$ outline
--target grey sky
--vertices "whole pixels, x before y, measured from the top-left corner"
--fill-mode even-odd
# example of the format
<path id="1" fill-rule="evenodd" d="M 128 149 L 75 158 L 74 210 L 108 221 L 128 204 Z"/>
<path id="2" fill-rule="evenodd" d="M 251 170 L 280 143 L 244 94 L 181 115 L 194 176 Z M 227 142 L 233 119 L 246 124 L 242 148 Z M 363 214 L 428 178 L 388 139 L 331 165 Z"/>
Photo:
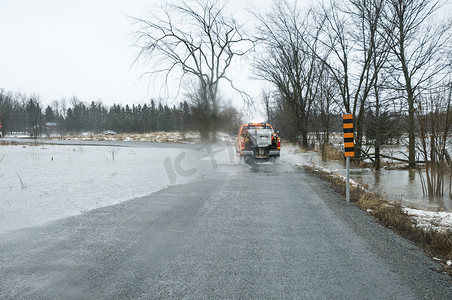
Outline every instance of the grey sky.
<path id="1" fill-rule="evenodd" d="M 131 66 L 137 50 L 131 47 L 132 21 L 125 16 L 143 16 L 148 8 L 153 9 L 160 1 L 150 0 L 1 0 L 0 5 L 0 88 L 9 91 L 40 95 L 43 103 L 50 103 L 54 100 L 76 96 L 82 101 L 87 102 L 100 99 L 106 104 L 120 103 L 127 104 L 147 102 L 151 98 L 159 97 L 158 86 L 149 83 L 137 80 L 144 69 L 139 66 Z M 254 5 L 268 4 L 272 0 L 231 0 L 228 7 L 237 12 L 237 18 L 245 18 L 244 8 Z M 235 74 L 243 74 L 238 76 L 239 86 L 252 94 L 257 94 L 260 89 L 256 88 L 259 83 L 247 81 L 246 65 L 240 65 L 234 70 Z"/>

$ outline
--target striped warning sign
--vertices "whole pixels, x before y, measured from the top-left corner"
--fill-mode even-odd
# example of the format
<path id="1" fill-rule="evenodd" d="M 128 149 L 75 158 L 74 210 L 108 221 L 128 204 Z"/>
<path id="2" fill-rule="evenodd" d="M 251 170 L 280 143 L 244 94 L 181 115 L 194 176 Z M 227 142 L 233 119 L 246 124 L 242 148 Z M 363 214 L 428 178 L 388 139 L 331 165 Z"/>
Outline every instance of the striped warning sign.
<path id="1" fill-rule="evenodd" d="M 351 114 L 344 114 L 343 117 L 344 142 L 344 147 L 345 157 L 353 157 L 354 155 L 354 142 L 353 119 L 353 115 Z"/>

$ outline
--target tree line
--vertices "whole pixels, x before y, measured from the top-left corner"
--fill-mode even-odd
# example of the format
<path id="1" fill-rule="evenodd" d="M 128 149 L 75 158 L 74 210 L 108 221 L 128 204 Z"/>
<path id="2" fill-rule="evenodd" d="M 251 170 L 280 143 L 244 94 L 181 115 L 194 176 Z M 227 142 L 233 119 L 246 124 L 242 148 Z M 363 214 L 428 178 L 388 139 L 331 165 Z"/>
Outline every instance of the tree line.
<path id="1" fill-rule="evenodd" d="M 84 132 L 101 133 L 105 130 L 113 130 L 120 133 L 142 133 L 160 131 L 198 131 L 200 126 L 199 121 L 200 108 L 195 104 L 185 101 L 181 102 L 177 105 L 170 106 L 151 99 L 148 103 L 127 105 L 115 104 L 107 106 L 100 101 L 93 101 L 88 104 L 75 97 L 52 102 L 52 104 L 44 105 L 38 95 L 26 95 L 19 93 L 7 92 L 0 89 L 0 118 L 4 135 L 19 132 L 23 132 L 35 137 L 50 134 L 78 134 Z M 236 130 L 242 121 L 240 113 L 230 105 L 223 105 L 219 110 L 219 126 L 221 130 L 230 131 Z"/>
<path id="2" fill-rule="evenodd" d="M 371 141 L 375 150 L 373 158 L 376 168 L 380 168 L 380 146 L 388 140 L 406 135 L 409 167 L 415 167 L 417 153 L 426 153 L 416 148 L 422 147 L 419 138 L 421 121 L 420 108 L 427 98 L 443 99 L 444 90 L 451 87 L 451 20 L 441 20 L 439 13 L 446 3 L 442 0 L 339 0 L 319 1 L 308 7 L 302 6 L 295 0 L 274 0 L 268 9 L 253 9 L 256 28 L 246 28 L 227 11 L 227 2 L 219 0 L 193 0 L 162 4 L 162 19 L 153 13 L 134 20 L 138 54 L 136 59 L 149 68 L 149 75 L 182 78 L 178 85 L 193 90 L 192 95 L 204 108 L 205 137 L 209 134 L 208 128 L 216 129 L 218 92 L 219 81 L 229 82 L 234 89 L 229 70 L 234 58 L 248 56 L 254 62 L 254 78 L 270 83 L 271 88 L 261 94 L 266 118 L 280 129 L 281 135 L 306 147 L 309 143 L 309 132 L 318 132 L 323 144 L 328 144 L 331 130 L 337 129 L 340 115 L 345 113 L 354 115 L 355 155 L 358 159 L 368 155 L 363 146 Z M 248 95 L 241 93 L 246 104 L 252 102 Z M 424 108 L 421 114 L 429 114 Z"/>
<path id="3" fill-rule="evenodd" d="M 274 0 L 270 10 L 254 12 L 258 22 L 255 39 L 259 54 L 255 58 L 256 77 L 272 84 L 272 89 L 263 93 L 262 100 L 266 109 L 267 118 L 272 119 L 282 127 L 287 128 L 288 137 L 308 147 L 308 133 L 317 130 L 325 133 L 323 143 L 329 143 L 329 132 L 337 115 L 344 113 L 353 114 L 355 134 L 355 156 L 359 158 L 365 155 L 364 144 L 371 142 L 375 150 L 373 157 L 376 167 L 380 167 L 380 147 L 390 136 L 406 134 L 409 166 L 415 167 L 417 153 L 424 154 L 425 161 L 431 159 L 430 151 L 419 151 L 423 146 L 437 147 L 438 143 L 422 143 L 422 137 L 426 138 L 433 129 L 428 127 L 421 133 L 421 126 L 427 126 L 424 116 L 434 113 L 450 117 L 448 113 L 451 87 L 451 19 L 442 20 L 439 13 L 445 3 L 437 0 L 368 0 L 322 1 L 308 8 L 299 6 L 297 1 Z M 429 99 L 442 99 L 442 105 L 423 105 Z M 441 112 L 428 110 L 441 107 Z"/>
<path id="4" fill-rule="evenodd" d="M 409 167 L 415 167 L 418 154 L 424 155 L 420 160 L 432 160 L 437 153 L 444 153 L 444 142 L 431 140 L 432 132 L 449 132 L 450 121 L 436 123 L 426 116 L 433 115 L 450 117 L 449 111 L 451 95 L 451 20 L 441 20 L 439 13 L 446 3 L 442 0 L 340 0 L 319 1 L 308 7 L 301 7 L 297 0 L 274 0 L 267 10 L 255 9 L 253 13 L 257 24 L 253 30 L 240 23 L 226 8 L 228 2 L 219 0 L 190 0 L 160 5 L 161 15 L 153 10 L 146 16 L 133 19 L 137 51 L 136 62 L 140 62 L 150 69 L 143 76 L 149 75 L 149 80 L 164 77 L 167 90 L 172 90 L 168 78 L 180 78 L 179 87 L 186 91 L 187 104 L 170 107 L 156 103 L 127 106 L 115 105 L 103 111 L 97 104 L 85 105 L 71 98 L 68 108 L 51 106 L 64 131 L 80 131 L 90 124 L 96 131 L 103 127 L 120 131 L 167 130 L 198 128 L 204 140 L 209 140 L 211 134 L 241 116 L 232 108 L 227 112 L 235 116 L 222 124 L 223 109 L 219 92 L 220 82 L 229 83 L 231 88 L 238 91 L 247 105 L 253 102 L 249 95 L 236 89 L 231 76 L 231 68 L 239 57 L 249 57 L 254 63 L 254 78 L 270 83 L 271 88 L 261 94 L 266 118 L 280 129 L 281 135 L 308 147 L 309 133 L 316 132 L 324 144 L 328 144 L 331 130 L 337 130 L 341 113 L 352 113 L 354 118 L 356 158 L 371 157 L 378 169 L 380 165 L 380 148 L 387 140 L 406 136 Z M 12 107 L 16 116 L 9 126 L 31 128 L 40 119 L 32 113 L 41 109 L 35 102 L 20 97 Z M 366 143 L 372 143 L 375 152 L 372 156 L 363 149 Z"/>

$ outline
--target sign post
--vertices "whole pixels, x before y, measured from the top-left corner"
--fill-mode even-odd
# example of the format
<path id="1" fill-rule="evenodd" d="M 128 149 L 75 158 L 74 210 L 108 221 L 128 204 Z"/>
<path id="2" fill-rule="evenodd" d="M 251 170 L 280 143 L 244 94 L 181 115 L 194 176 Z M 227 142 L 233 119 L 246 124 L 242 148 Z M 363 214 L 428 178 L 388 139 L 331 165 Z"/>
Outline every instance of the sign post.
<path id="1" fill-rule="evenodd" d="M 350 203 L 350 183 L 349 185 L 350 179 L 350 157 L 354 157 L 354 142 L 353 119 L 353 114 L 344 114 L 343 117 L 344 142 L 344 151 L 346 159 L 346 201 Z"/>

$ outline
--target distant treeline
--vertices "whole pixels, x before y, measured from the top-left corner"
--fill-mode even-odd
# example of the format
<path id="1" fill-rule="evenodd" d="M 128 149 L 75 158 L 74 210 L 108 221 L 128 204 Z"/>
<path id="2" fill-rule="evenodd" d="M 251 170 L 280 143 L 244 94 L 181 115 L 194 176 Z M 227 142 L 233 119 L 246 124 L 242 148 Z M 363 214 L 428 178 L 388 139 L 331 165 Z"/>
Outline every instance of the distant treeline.
<path id="1" fill-rule="evenodd" d="M 149 103 L 127 105 L 115 104 L 109 107 L 98 101 L 92 101 L 89 105 L 75 97 L 68 100 L 64 99 L 58 101 L 54 101 L 49 105 L 44 105 L 37 95 L 29 96 L 18 93 L 6 92 L 0 89 L 0 121 L 3 126 L 2 130 L 4 135 L 16 132 L 25 132 L 33 136 L 40 136 L 48 134 L 76 134 L 84 132 L 100 133 L 107 129 L 122 133 L 139 133 L 159 131 L 197 131 L 200 124 L 198 124 L 199 116 L 202 112 L 197 106 L 186 101 L 171 106 L 150 99 Z M 233 107 L 226 105 L 220 110 L 218 126 L 218 130 L 231 131 L 237 130 L 241 123 L 241 114 Z"/>

